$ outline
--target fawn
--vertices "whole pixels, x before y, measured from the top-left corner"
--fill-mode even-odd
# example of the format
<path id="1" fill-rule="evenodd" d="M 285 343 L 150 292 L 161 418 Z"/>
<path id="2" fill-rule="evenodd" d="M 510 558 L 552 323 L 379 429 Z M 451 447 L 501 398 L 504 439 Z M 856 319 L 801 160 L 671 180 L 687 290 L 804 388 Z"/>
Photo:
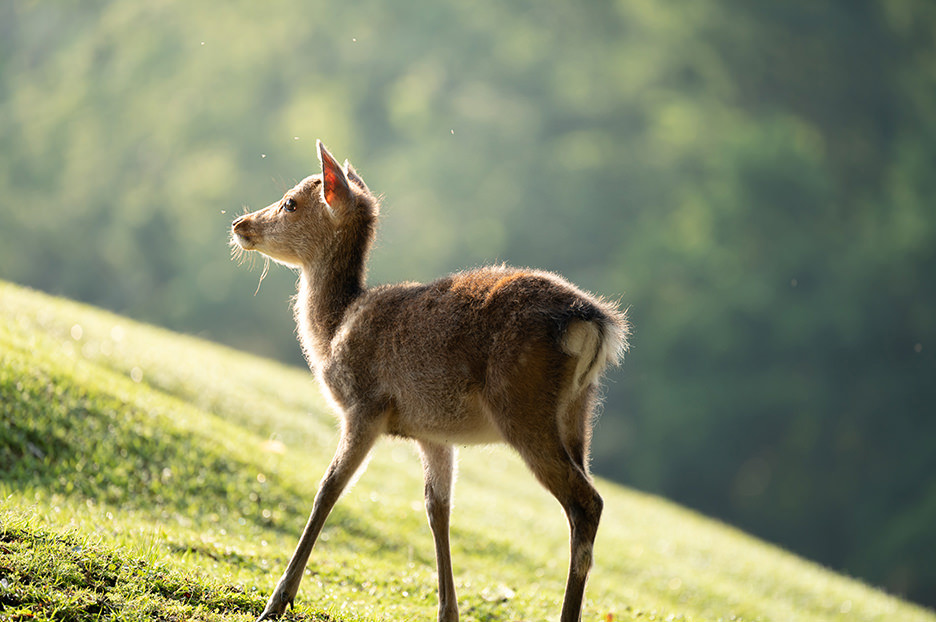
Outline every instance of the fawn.
<path id="1" fill-rule="evenodd" d="M 300 272 L 294 311 L 304 355 L 341 419 L 338 448 L 320 484 L 310 516 L 291 559 L 259 619 L 277 619 L 294 600 L 313 545 L 338 498 L 381 434 L 416 440 L 424 469 L 426 510 L 435 545 L 439 588 L 439 622 L 459 620 L 449 545 L 450 498 L 453 484 L 454 444 L 506 442 L 517 451 L 539 481 L 559 500 L 570 522 L 571 558 L 561 616 L 563 622 L 579 621 L 586 579 L 592 563 L 592 550 L 603 503 L 589 478 L 588 456 L 597 382 L 607 364 L 618 364 L 627 348 L 629 325 L 624 314 L 612 304 L 585 293 L 553 273 L 497 266 L 457 273 L 428 284 L 407 283 L 370 288 L 365 287 L 365 262 L 375 234 L 379 203 L 347 159 L 342 167 L 318 140 L 321 174 L 308 176 L 272 205 L 234 220 L 231 243 L 244 250 L 255 250 Z"/>

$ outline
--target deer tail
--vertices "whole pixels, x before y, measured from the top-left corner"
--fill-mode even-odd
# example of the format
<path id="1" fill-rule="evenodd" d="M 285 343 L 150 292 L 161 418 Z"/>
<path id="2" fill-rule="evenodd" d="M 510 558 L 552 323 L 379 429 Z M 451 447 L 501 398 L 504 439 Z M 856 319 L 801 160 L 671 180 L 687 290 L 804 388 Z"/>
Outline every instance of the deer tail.
<path id="1" fill-rule="evenodd" d="M 630 326 L 626 318 L 626 312 L 622 312 L 607 304 L 589 319 L 576 319 L 569 323 L 563 336 L 561 344 L 564 351 L 569 355 L 577 359 L 573 382 L 575 393 L 595 382 L 608 365 L 617 365 L 621 363 L 629 346 L 628 339 L 630 332 Z"/>

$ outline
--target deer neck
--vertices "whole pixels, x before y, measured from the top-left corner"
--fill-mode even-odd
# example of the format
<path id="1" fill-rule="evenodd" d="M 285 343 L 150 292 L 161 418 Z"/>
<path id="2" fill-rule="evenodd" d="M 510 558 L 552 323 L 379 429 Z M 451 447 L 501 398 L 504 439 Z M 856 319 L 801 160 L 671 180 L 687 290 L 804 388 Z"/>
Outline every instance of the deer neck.
<path id="1" fill-rule="evenodd" d="M 331 342 L 341 325 L 348 309 L 365 290 L 364 275 L 364 256 L 357 258 L 346 258 L 342 261 L 329 261 L 303 266 L 299 282 L 298 294 L 295 303 L 295 315 L 304 353 L 310 365 L 328 358 Z"/>

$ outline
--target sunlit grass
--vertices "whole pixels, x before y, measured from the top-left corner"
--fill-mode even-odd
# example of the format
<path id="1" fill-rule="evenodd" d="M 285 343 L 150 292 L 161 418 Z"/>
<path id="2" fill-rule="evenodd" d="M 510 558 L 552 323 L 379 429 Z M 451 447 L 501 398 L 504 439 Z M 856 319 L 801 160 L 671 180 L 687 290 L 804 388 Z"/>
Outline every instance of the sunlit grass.
<path id="1" fill-rule="evenodd" d="M 260 610 L 284 567 L 307 516 L 318 480 L 334 451 L 335 429 L 309 373 L 0 283 L 0 473 L 0 600 L 11 619 L 253 619 Z M 596 547 L 596 564 L 588 588 L 584 620 L 936 620 L 934 615 L 663 501 L 599 480 L 606 505 Z M 314 551 L 291 618 L 309 620 L 423 620 L 435 617 L 436 585 L 432 539 L 423 514 L 421 471 L 415 452 L 407 443 L 387 441 L 378 445 L 367 472 L 339 503 Z M 462 450 L 452 529 L 453 554 L 462 620 L 557 620 L 568 560 L 567 525 L 558 505 L 507 449 L 475 448 Z"/>

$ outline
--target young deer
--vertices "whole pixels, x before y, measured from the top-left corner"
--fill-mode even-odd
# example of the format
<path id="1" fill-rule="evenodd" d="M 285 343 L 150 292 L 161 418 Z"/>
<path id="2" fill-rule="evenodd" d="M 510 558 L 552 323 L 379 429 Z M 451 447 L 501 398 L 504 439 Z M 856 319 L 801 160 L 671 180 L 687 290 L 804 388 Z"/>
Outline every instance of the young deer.
<path id="1" fill-rule="evenodd" d="M 516 449 L 537 478 L 562 503 L 571 528 L 571 559 L 561 616 L 563 622 L 579 621 L 587 574 L 592 562 L 592 550 L 603 502 L 590 481 L 587 461 L 598 378 L 608 364 L 617 364 L 626 350 L 629 327 L 623 312 L 550 273 L 496 266 L 458 273 L 425 285 L 413 283 L 365 288 L 365 262 L 375 234 L 379 203 L 347 160 L 342 167 L 318 141 L 321 174 L 307 177 L 272 205 L 236 219 L 232 226 L 233 241 L 242 249 L 255 250 L 283 264 L 301 269 L 294 313 L 304 354 L 340 417 L 340 442 L 314 499 L 312 511 L 296 549 L 259 620 L 277 618 L 293 603 L 307 560 L 329 512 L 379 436 L 386 434 L 416 440 L 424 467 L 426 509 L 435 544 L 439 586 L 439 622 L 459 620 L 449 545 L 449 521 L 455 444 L 506 442 Z"/>

